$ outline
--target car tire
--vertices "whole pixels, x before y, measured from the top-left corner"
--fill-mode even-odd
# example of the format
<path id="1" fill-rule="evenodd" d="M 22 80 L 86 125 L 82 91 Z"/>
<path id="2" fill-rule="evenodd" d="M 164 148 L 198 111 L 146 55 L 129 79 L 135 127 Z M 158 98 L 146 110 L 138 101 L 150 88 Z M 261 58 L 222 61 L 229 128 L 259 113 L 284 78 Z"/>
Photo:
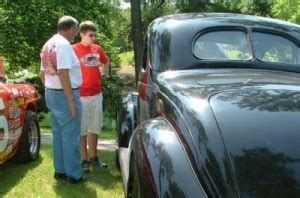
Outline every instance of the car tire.
<path id="1" fill-rule="evenodd" d="M 130 167 L 128 183 L 127 190 L 127 197 L 130 198 L 139 198 L 144 196 L 141 196 L 140 181 L 139 182 L 138 172 L 134 155 L 132 154 L 130 162 Z"/>
<path id="2" fill-rule="evenodd" d="M 141 196 L 140 189 L 140 185 L 139 181 L 138 172 L 136 168 L 135 169 L 133 179 L 133 183 L 131 197 L 134 198 L 140 198 Z"/>
<path id="3" fill-rule="evenodd" d="M 26 110 L 24 123 L 19 147 L 15 157 L 15 161 L 25 163 L 23 162 L 28 162 L 33 161 L 37 159 L 39 155 L 41 137 L 40 132 L 39 124 L 35 113 L 31 111 L 27 111 Z"/>

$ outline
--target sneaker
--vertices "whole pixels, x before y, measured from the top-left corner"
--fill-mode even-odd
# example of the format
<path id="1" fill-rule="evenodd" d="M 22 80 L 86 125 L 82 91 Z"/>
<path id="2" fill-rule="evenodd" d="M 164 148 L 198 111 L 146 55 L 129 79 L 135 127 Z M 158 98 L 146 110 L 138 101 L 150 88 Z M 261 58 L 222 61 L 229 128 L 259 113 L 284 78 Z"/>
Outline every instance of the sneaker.
<path id="1" fill-rule="evenodd" d="M 56 180 L 66 180 L 67 179 L 67 175 L 63 173 L 61 173 L 55 172 L 54 177 Z"/>
<path id="2" fill-rule="evenodd" d="M 78 179 L 74 179 L 70 177 L 69 178 L 68 176 L 67 181 L 72 184 L 76 184 L 86 182 L 86 178 L 85 180 L 83 177 L 81 177 Z"/>
<path id="3" fill-rule="evenodd" d="M 87 160 L 83 160 L 81 163 L 81 167 L 84 172 L 90 172 L 90 165 L 88 161 Z"/>
<path id="4" fill-rule="evenodd" d="M 90 164 L 95 167 L 102 168 L 107 168 L 108 166 L 108 165 L 101 161 L 100 161 L 98 157 L 97 156 L 93 158 L 90 158 Z"/>

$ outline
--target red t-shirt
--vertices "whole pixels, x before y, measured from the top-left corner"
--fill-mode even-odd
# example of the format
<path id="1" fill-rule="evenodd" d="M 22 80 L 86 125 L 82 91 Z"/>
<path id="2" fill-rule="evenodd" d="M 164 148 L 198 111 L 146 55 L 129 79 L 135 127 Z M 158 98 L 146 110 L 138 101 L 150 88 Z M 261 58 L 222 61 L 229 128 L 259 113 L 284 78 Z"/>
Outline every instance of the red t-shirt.
<path id="1" fill-rule="evenodd" d="M 78 43 L 72 46 L 79 60 L 81 65 L 82 79 L 82 84 L 79 89 L 80 95 L 81 96 L 92 96 L 98 94 L 102 92 L 101 83 L 101 74 L 99 68 L 100 64 L 105 64 L 108 62 L 108 58 L 101 46 L 94 44 L 90 46 L 86 46 L 80 43 Z"/>

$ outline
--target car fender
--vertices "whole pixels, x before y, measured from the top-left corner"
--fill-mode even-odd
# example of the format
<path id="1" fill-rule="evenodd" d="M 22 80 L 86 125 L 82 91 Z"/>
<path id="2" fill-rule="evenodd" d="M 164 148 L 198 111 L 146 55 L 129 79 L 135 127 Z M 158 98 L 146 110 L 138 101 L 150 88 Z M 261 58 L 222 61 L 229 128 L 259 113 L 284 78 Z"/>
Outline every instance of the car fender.
<path id="1" fill-rule="evenodd" d="M 141 123 L 137 128 L 130 145 L 133 154 L 141 183 L 144 193 L 144 194 L 162 197 L 168 196 L 171 197 L 177 196 L 182 197 L 207 197 L 193 169 L 187 154 L 176 132 L 169 122 L 164 117 L 156 117 L 158 118 L 151 119 Z"/>

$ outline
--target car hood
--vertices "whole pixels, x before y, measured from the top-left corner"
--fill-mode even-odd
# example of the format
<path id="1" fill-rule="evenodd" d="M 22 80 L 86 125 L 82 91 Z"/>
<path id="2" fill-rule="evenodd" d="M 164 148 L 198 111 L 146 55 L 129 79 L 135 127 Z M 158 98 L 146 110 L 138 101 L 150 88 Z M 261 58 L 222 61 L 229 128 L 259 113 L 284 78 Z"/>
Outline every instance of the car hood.
<path id="1" fill-rule="evenodd" d="M 198 171 L 205 176 L 200 176 L 215 190 L 216 194 L 229 197 L 235 195 L 271 197 L 281 195 L 299 196 L 300 185 L 300 131 L 298 125 L 300 118 L 300 74 L 274 71 L 258 70 L 233 69 L 201 70 L 173 72 L 162 74 L 158 78 L 160 88 L 170 98 L 181 113 L 188 130 L 188 134 L 181 134 L 187 141 L 191 152 L 195 157 Z"/>

